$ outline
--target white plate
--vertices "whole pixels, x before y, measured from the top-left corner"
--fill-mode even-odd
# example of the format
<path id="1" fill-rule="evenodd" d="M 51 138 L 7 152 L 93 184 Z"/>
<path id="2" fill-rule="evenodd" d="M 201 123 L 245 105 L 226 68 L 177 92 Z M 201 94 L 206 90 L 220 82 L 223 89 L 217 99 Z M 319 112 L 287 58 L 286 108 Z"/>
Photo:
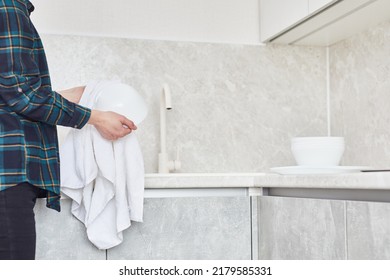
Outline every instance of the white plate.
<path id="1" fill-rule="evenodd" d="M 269 169 L 273 172 L 284 175 L 288 175 L 311 174 L 335 174 L 346 173 L 361 172 L 361 170 L 367 170 L 371 167 L 363 166 L 308 166 L 287 166 L 285 167 L 274 167 Z"/>
<path id="2" fill-rule="evenodd" d="M 123 115 L 134 122 L 137 126 L 144 120 L 147 115 L 148 111 L 147 105 L 141 95 L 133 88 L 129 85 L 114 81 L 106 82 L 102 81 L 97 94 L 94 106 L 94 108 L 99 110 L 106 111 L 112 111 Z"/>

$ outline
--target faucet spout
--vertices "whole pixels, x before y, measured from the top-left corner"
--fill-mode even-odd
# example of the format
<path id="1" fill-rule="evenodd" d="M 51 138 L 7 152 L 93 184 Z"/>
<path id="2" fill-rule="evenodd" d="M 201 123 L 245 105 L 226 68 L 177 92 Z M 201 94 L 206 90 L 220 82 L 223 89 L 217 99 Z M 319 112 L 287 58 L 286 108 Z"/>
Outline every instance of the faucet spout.
<path id="1" fill-rule="evenodd" d="M 169 85 L 165 83 L 163 86 L 162 95 L 161 94 L 162 101 L 165 101 L 165 105 L 164 106 L 167 110 L 171 110 L 172 108 L 171 93 Z"/>
<path id="2" fill-rule="evenodd" d="M 165 154 L 167 153 L 166 140 L 166 110 L 171 110 L 172 108 L 171 96 L 170 89 L 168 85 L 169 84 L 164 84 L 163 87 L 161 94 L 160 107 L 160 142 L 161 148 L 160 152 L 161 154 Z"/>

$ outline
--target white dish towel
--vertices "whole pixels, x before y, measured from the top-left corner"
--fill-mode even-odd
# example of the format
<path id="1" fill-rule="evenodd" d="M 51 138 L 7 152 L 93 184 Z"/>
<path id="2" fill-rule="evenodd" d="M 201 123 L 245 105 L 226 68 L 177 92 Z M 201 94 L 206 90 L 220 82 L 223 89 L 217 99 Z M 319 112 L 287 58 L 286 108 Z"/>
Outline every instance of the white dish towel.
<path id="1" fill-rule="evenodd" d="M 84 223 L 89 240 L 99 249 L 108 249 L 118 245 L 123 241 L 123 231 L 131 226 L 131 220 L 143 223 L 144 183 L 144 164 L 141 150 L 134 132 L 116 141 L 108 141 L 101 136 L 94 126 L 88 124 L 80 130 L 72 129 L 68 134 L 60 148 L 61 166 L 61 185 L 62 192 L 73 200 L 71 211 L 74 216 Z M 106 87 L 108 83 L 115 83 L 115 81 L 100 81 L 89 83 L 86 87 L 79 104 L 93 109 L 95 98 L 102 88 Z"/>

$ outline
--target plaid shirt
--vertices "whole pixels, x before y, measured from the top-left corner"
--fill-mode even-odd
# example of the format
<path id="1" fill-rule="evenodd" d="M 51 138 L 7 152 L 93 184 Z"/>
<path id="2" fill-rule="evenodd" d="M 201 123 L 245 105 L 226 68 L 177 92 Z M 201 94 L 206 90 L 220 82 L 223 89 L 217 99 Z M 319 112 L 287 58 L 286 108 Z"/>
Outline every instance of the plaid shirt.
<path id="1" fill-rule="evenodd" d="M 81 128 L 88 122 L 92 110 L 78 105 L 67 100 L 52 90 L 46 58 L 41 40 L 29 17 L 35 7 L 27 0 L 0 0 L 0 191 L 16 185 L 22 182 L 27 182 L 41 189 L 39 197 L 47 197 L 47 207 L 60 211 L 60 177 L 58 143 L 56 125 Z"/>

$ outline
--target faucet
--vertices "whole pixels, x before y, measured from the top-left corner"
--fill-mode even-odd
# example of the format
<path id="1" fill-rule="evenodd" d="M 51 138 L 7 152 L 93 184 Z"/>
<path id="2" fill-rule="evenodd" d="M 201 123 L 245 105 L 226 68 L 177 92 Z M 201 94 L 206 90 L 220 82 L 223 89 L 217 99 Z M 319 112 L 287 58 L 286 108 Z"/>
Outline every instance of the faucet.
<path id="1" fill-rule="evenodd" d="M 172 109 L 170 88 L 168 84 L 164 83 L 162 90 L 160 104 L 160 138 L 161 148 L 160 152 L 158 156 L 158 173 L 169 173 L 170 171 L 179 170 L 181 167 L 181 163 L 179 160 L 179 150 L 177 150 L 177 156 L 176 160 L 169 160 L 168 158 L 166 142 L 166 111 Z"/>

